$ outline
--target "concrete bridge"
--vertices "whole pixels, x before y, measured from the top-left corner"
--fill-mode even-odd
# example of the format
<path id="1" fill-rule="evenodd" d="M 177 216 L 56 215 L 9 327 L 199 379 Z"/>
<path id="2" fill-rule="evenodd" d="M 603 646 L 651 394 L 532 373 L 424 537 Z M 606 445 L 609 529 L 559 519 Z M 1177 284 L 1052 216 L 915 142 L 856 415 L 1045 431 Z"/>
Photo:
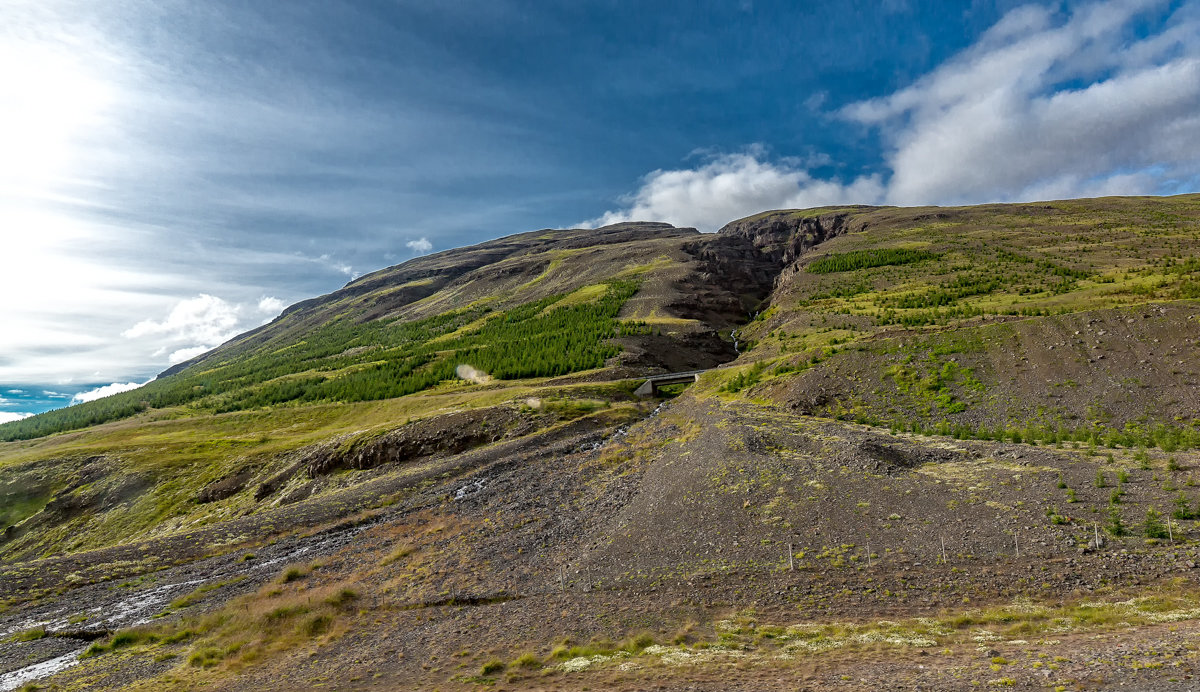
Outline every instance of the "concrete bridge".
<path id="1" fill-rule="evenodd" d="M 646 381 L 634 391 L 635 396 L 644 397 L 656 396 L 659 391 L 659 387 L 676 384 L 697 382 L 700 375 L 709 370 L 699 370 L 650 376 Z"/>

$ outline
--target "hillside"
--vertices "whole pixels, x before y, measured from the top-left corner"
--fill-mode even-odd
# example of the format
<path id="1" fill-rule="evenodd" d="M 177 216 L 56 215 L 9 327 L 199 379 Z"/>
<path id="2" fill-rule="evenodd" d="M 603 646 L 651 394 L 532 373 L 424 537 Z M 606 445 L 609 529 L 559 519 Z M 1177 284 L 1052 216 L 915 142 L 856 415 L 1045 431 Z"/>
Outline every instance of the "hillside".
<path id="1" fill-rule="evenodd" d="M 1200 640 L 1200 489 L 1200 194 L 943 208 L 852 207 L 770 211 L 730 223 L 714 235 L 652 223 L 526 233 L 410 260 L 291 307 L 273 322 L 169 371 L 141 389 L 0 427 L 0 691 L 34 679 L 66 689 L 398 689 L 967 689 L 972 687 L 1192 689 Z M 646 400 L 632 394 L 647 375 L 708 368 L 695 384 Z"/>

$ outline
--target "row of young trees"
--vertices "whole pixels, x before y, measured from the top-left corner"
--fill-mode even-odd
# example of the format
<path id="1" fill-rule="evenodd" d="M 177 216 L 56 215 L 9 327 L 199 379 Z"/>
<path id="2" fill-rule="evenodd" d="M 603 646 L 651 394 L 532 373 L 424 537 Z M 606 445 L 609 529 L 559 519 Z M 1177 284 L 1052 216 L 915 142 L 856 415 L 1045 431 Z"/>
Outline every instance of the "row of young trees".
<path id="1" fill-rule="evenodd" d="M 148 409 L 194 403 L 222 413 L 296 401 L 363 401 L 404 396 L 455 378 L 458 364 L 468 364 L 500 379 L 553 376 L 599 367 L 620 351 L 610 338 L 648 332 L 645 323 L 624 323 L 616 319 L 619 309 L 639 290 L 636 282 L 614 281 L 598 301 L 556 307 L 562 296 L 556 295 L 493 315 L 485 307 L 459 310 L 416 321 L 389 320 L 359 323 L 347 318 L 335 320 L 297 340 L 270 342 L 251 352 L 235 354 L 215 363 L 203 363 L 133 391 L 54 411 L 0 427 L 0 440 L 27 439 L 127 417 Z M 479 327 L 464 328 L 483 319 Z"/>
<path id="2" fill-rule="evenodd" d="M 1200 428 L 1157 423 L 1153 424 L 1130 423 L 1123 428 L 1113 428 L 1099 423 L 1069 427 L 1059 424 L 1030 424 L 1025 426 L 974 424 L 942 420 L 935 423 L 925 423 L 915 418 L 901 423 L 891 423 L 889 427 L 894 431 L 950 436 L 959 439 L 970 439 L 1049 444 L 1085 444 L 1092 448 L 1104 447 L 1111 449 L 1158 448 L 1167 452 L 1200 448 Z M 858 422 L 879 425 L 884 423 L 858 413 L 854 419 Z"/>
<path id="3" fill-rule="evenodd" d="M 969 297 L 989 294 L 1000 289 L 1005 284 L 998 277 L 981 274 L 962 274 L 931 289 L 922 292 L 902 294 L 886 297 L 879 301 L 880 306 L 896 309 L 914 309 L 939 307 L 955 305 L 959 300 Z"/>
<path id="4" fill-rule="evenodd" d="M 285 376 L 314 370 L 330 372 L 361 362 L 367 353 L 402 351 L 459 328 L 486 313 L 483 309 L 454 311 L 411 323 L 397 321 L 357 323 L 347 318 L 335 320 L 307 334 L 300 341 L 284 335 L 247 353 L 236 353 L 214 363 L 203 362 L 174 375 L 153 381 L 138 389 L 48 412 L 9 424 L 0 425 L 0 441 L 28 439 L 125 418 L 151 408 L 166 408 L 204 400 L 215 401 L 214 410 L 237 410 L 238 393 Z M 304 391 L 322 377 L 308 377 L 272 383 L 260 398 L 264 404 L 293 399 L 297 391 Z"/>
<path id="5" fill-rule="evenodd" d="M 618 311 L 637 290 L 635 282 L 613 282 L 599 302 L 553 307 L 563 296 L 553 296 L 517 307 L 487 319 L 479 326 L 441 341 L 408 341 L 404 347 L 394 347 L 372 356 L 364 366 L 322 376 L 283 380 L 244 391 L 219 406 L 223 412 L 293 401 L 358 401 L 397 397 L 417 392 L 457 377 L 458 365 L 469 365 L 498 379 L 555 376 L 603 366 L 605 361 L 620 351 L 607 340 L 630 331 L 616 319 Z"/>
<path id="6" fill-rule="evenodd" d="M 806 272 L 820 274 L 849 271 L 883 266 L 907 264 L 924 260 L 938 258 L 937 254 L 921 250 L 911 249 L 894 249 L 885 248 L 881 249 L 858 250 L 836 254 L 818 259 L 807 265 Z"/>

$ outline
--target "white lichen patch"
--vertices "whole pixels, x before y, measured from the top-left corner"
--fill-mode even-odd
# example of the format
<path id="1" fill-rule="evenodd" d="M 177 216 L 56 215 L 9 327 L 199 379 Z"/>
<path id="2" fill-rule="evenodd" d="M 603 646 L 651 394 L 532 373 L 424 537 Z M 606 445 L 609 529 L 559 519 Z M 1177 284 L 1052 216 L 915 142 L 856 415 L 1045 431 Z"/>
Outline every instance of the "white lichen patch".
<path id="1" fill-rule="evenodd" d="M 583 671 L 596 665 L 627 657 L 631 655 L 626 652 L 618 652 L 611 655 L 606 655 L 580 656 L 569 659 L 557 667 L 567 673 Z"/>
<path id="2" fill-rule="evenodd" d="M 712 662 L 718 660 L 745 657 L 745 652 L 718 646 L 702 649 L 691 649 L 675 646 L 653 645 L 643 650 L 643 655 L 656 656 L 663 664 L 676 666 L 693 665 Z"/>
<path id="3" fill-rule="evenodd" d="M 849 639 L 854 643 L 870 644 L 877 643 L 886 643 L 898 646 L 931 647 L 937 644 L 936 640 L 927 637 L 909 633 L 876 631 L 869 631 L 854 635 Z"/>
<path id="4" fill-rule="evenodd" d="M 826 638 L 805 640 L 790 642 L 783 648 L 783 652 L 778 655 L 778 658 L 785 659 L 793 658 L 799 654 L 819 654 L 844 646 L 847 642 Z"/>
<path id="5" fill-rule="evenodd" d="M 1200 608 L 1193 608 L 1191 609 L 1174 611 L 1159 613 L 1150 613 L 1145 616 L 1152 622 L 1157 623 L 1176 622 L 1195 619 L 1200 619 Z"/>
<path id="6" fill-rule="evenodd" d="M 982 629 L 978 629 L 971 637 L 972 640 L 976 642 L 988 642 L 1001 640 L 1002 637 L 988 630 Z"/>
<path id="7" fill-rule="evenodd" d="M 954 630 L 947 626 L 942 622 L 933 618 L 916 618 L 914 621 L 930 635 L 935 636 L 949 636 L 953 634 Z"/>

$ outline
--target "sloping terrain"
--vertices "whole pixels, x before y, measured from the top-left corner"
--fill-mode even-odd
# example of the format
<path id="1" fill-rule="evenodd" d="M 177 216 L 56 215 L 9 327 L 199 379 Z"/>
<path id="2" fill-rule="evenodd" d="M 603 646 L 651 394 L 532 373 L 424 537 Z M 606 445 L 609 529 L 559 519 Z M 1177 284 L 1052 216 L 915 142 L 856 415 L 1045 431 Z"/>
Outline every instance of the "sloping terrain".
<path id="1" fill-rule="evenodd" d="M 368 275 L 174 370 L 123 400 L 0 427 L 0 495 L 6 528 L 0 554 L 0 690 L 34 683 L 66 689 L 946 689 L 984 687 L 1194 689 L 1200 633 L 1200 493 L 1195 476 L 1200 457 L 1200 195 L 953 208 L 846 208 L 769 212 L 731 223 L 715 236 L 658 224 L 624 224 L 594 231 L 539 231 L 426 257 Z M 664 399 L 637 399 L 638 375 L 707 368 L 698 383 Z"/>
<path id="2" fill-rule="evenodd" d="M 462 450 L 585 413 L 593 407 L 628 405 L 631 387 L 613 382 L 635 374 L 711 367 L 736 356 L 728 331 L 766 294 L 770 284 L 750 285 L 713 271 L 697 249 L 716 239 L 661 224 L 625 224 L 594 231 L 548 231 L 525 234 L 419 259 L 359 279 L 336 293 L 294 306 L 269 325 L 238 338 L 134 392 L 37 416 L 2 429 L 14 440 L 4 451 L 0 495 L 7 506 L 0 555 L 23 558 L 112 544 L 149 531 L 156 534 L 229 518 L 343 484 L 290 458 L 311 445 L 333 445 L 340 455 L 369 439 L 435 413 L 488 408 L 478 421 L 439 420 L 434 428 L 467 425 L 497 426 L 455 442 L 433 433 L 427 446 L 373 459 L 370 466 Z M 708 297 L 701 304 L 687 286 L 705 284 Z M 69 432 L 92 421 L 88 433 Z M 364 470 L 362 462 L 336 465 Z"/>
<path id="3" fill-rule="evenodd" d="M 817 210 L 806 212 L 773 212 L 730 224 L 721 232 L 746 238 L 772 255 L 796 259 L 783 270 L 770 304 L 742 334 L 756 343 L 756 356 L 775 365 L 759 379 L 782 373 L 787 381 L 771 388 L 771 399 L 793 403 L 803 411 L 889 424 L 981 428 L 1029 427 L 1106 432 L 1165 425 L 1182 434 L 1179 423 L 1196 419 L 1200 402 L 1194 395 L 1200 372 L 1195 356 L 1200 334 L 1200 260 L 1196 246 L 1200 201 L 1195 195 L 1170 198 L 1126 198 L 944 209 Z"/>

